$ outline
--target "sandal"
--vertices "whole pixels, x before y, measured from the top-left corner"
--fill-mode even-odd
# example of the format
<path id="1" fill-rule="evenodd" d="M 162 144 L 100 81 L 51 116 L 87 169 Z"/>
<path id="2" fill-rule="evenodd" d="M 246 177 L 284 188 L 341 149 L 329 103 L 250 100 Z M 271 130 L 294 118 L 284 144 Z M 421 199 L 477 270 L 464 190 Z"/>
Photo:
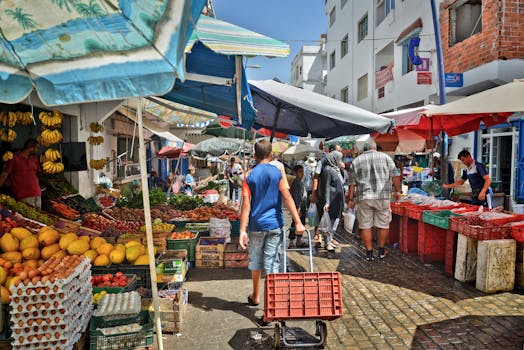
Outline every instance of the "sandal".
<path id="1" fill-rule="evenodd" d="M 331 244 L 328 245 L 324 248 L 329 252 L 333 252 L 335 251 L 335 247 Z"/>
<path id="2" fill-rule="evenodd" d="M 252 306 L 258 306 L 259 304 L 260 303 L 255 303 L 250 294 L 247 298 L 248 302 L 249 305 Z"/>
<path id="3" fill-rule="evenodd" d="M 322 243 L 321 242 L 317 242 L 315 245 L 316 248 L 321 248 L 322 247 Z"/>

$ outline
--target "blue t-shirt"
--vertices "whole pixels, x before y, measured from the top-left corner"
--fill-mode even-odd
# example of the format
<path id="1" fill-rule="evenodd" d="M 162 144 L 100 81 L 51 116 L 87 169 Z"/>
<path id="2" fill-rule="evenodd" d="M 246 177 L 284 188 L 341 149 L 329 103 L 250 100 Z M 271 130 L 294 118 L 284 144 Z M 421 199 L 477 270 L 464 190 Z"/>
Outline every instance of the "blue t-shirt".
<path id="1" fill-rule="evenodd" d="M 191 185 L 194 184 L 194 178 L 191 174 L 187 174 L 184 181 L 186 184 L 185 191 L 190 192 L 192 192 L 192 189 Z"/>
<path id="2" fill-rule="evenodd" d="M 275 166 L 267 163 L 263 163 L 255 166 L 246 176 L 243 186 L 242 192 L 244 197 L 248 195 L 251 199 L 251 209 L 249 219 L 249 231 L 265 231 L 282 228 L 284 224 L 282 208 L 282 203 L 280 190 L 285 184 L 282 177 L 282 172 Z"/>
<path id="3" fill-rule="evenodd" d="M 482 189 L 485 183 L 484 176 L 489 174 L 488 173 L 484 165 L 484 164 L 474 161 L 467 169 L 463 171 L 462 178 L 464 180 L 469 180 L 470 185 L 473 193 L 478 192 Z"/>

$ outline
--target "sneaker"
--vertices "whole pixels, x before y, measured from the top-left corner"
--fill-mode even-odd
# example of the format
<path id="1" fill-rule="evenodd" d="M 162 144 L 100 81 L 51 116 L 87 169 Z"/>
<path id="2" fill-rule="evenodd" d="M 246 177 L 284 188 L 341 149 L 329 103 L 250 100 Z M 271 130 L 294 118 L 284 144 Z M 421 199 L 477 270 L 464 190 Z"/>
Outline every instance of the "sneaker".
<path id="1" fill-rule="evenodd" d="M 365 260 L 369 262 L 370 262 L 374 260 L 373 254 L 373 250 L 370 250 L 366 252 L 366 256 Z"/>
<path id="2" fill-rule="evenodd" d="M 378 252 L 378 256 L 380 259 L 384 259 L 385 258 L 387 254 L 385 248 L 383 247 L 379 247 Z"/>

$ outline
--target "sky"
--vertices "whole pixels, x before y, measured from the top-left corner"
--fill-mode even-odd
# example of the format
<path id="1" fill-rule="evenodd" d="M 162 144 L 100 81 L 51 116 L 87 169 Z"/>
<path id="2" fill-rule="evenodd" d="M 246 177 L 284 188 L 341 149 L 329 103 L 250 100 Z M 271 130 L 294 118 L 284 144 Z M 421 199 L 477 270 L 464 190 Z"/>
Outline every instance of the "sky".
<path id="1" fill-rule="evenodd" d="M 284 42 L 290 45 L 290 56 L 283 58 L 275 58 L 257 57 L 248 59 L 246 73 L 249 80 L 261 80 L 277 78 L 286 83 L 290 83 L 290 76 L 291 62 L 302 46 L 318 44 L 321 34 L 327 32 L 327 18 L 325 14 L 325 0 L 213 0 L 213 7 L 217 18 Z M 248 67 L 260 65 L 260 69 Z"/>

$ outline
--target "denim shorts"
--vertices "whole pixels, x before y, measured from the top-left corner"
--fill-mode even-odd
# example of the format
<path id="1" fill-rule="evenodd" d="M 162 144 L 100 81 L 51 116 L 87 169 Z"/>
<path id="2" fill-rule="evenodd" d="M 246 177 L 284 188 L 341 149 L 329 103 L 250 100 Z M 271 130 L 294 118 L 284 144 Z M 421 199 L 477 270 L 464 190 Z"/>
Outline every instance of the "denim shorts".
<path id="1" fill-rule="evenodd" d="M 283 236 L 283 232 L 281 228 L 267 231 L 253 231 L 248 232 L 249 244 L 249 262 L 248 266 L 249 270 L 264 270 L 266 274 L 271 273 L 278 273 L 280 265 L 280 253 Z"/>

